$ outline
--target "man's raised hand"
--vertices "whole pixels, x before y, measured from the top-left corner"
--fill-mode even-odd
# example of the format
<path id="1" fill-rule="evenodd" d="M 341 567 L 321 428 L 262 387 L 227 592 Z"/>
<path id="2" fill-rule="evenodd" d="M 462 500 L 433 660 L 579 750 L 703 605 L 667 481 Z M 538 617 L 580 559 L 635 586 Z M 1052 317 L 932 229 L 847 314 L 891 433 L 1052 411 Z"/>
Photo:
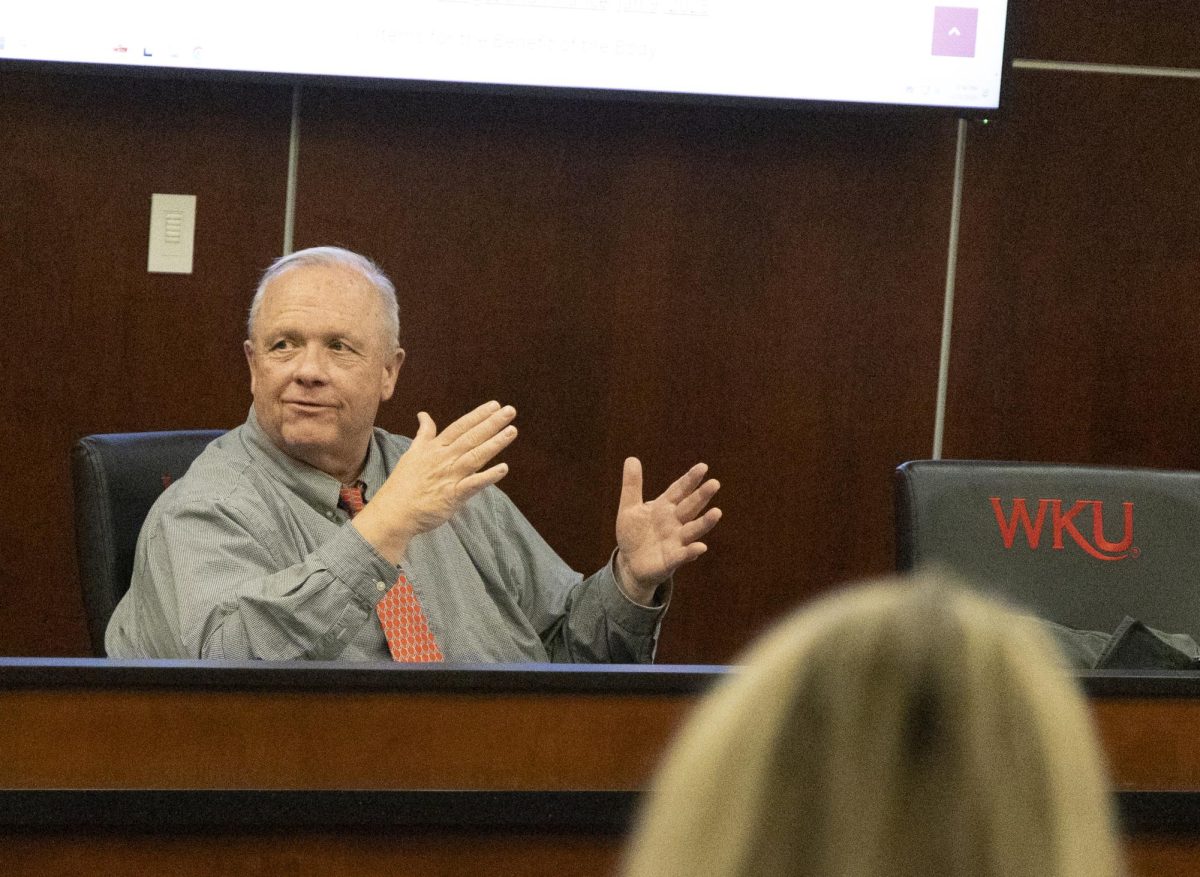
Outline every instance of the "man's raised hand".
<path id="1" fill-rule="evenodd" d="M 483 468 L 517 437 L 517 428 L 511 424 L 516 415 L 515 408 L 492 401 L 482 405 L 455 421 L 439 433 L 433 420 L 425 411 L 418 414 L 419 428 L 410 447 L 399 459 L 392 473 L 367 506 L 354 518 L 353 525 L 385 557 L 398 564 L 411 537 L 444 524 L 466 501 L 486 487 L 500 481 L 509 471 L 505 462 Z"/>
<path id="2" fill-rule="evenodd" d="M 670 577 L 678 567 L 697 558 L 707 550 L 707 546 L 699 540 L 715 526 L 722 514 L 718 508 L 705 509 L 720 487 L 716 479 L 703 480 L 708 468 L 706 464 L 696 464 L 655 499 L 643 502 L 643 480 L 641 463 L 636 457 L 625 459 L 621 494 L 616 524 L 617 551 L 616 566 L 618 583 L 630 598 L 644 605 L 649 605 L 658 585 Z"/>

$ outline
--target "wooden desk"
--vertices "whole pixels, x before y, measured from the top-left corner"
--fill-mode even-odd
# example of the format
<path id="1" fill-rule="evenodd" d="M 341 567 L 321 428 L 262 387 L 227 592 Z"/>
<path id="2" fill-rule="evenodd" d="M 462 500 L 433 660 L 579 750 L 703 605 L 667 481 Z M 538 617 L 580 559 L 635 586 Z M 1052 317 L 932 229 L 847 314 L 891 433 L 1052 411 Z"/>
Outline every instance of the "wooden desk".
<path id="1" fill-rule="evenodd" d="M 254 874 L 598 875 L 612 873 L 636 800 L 676 727 L 695 698 L 725 671 L 710 667 L 409 667 L 369 664 L 250 664 L 0 659 L 0 844 L 6 874 Z"/>
<path id="2" fill-rule="evenodd" d="M 82 660 L 0 659 L 0 845 L 6 874 L 254 874 L 611 875 L 636 802 L 662 752 L 696 697 L 728 671 L 715 667 L 414 667 L 332 664 L 234 664 Z M 1136 875 L 1200 872 L 1200 674 L 1081 674 L 1109 757 Z"/>
<path id="3" fill-rule="evenodd" d="M 1200 673 L 1156 671 L 1093 671 L 1080 673 L 1081 682 L 1091 704 L 1118 797 L 1131 873 L 1141 875 L 1200 874 Z"/>

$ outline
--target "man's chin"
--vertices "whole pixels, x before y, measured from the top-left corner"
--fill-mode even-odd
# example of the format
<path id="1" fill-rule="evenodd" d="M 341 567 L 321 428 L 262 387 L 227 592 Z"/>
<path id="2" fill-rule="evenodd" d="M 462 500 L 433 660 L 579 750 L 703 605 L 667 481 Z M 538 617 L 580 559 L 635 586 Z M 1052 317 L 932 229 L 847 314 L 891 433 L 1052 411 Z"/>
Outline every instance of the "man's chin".
<path id="1" fill-rule="evenodd" d="M 285 426 L 280 435 L 280 449 L 290 456 L 317 468 L 323 468 L 321 463 L 335 456 L 339 445 L 338 437 L 335 431 L 326 429 L 300 428 L 290 428 Z"/>

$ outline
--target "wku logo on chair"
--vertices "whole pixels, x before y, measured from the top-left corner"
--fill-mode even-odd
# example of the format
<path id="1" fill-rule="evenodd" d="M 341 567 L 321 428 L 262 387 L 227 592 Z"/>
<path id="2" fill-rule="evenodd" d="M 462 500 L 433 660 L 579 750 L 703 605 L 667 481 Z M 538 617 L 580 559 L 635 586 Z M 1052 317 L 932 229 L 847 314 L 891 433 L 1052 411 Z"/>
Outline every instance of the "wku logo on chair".
<path id="1" fill-rule="evenodd" d="M 1048 517 L 1054 550 L 1064 550 L 1064 534 L 1090 556 L 1103 561 L 1115 561 L 1138 556 L 1140 552 L 1136 547 L 1132 547 L 1134 506 L 1132 502 L 1122 502 L 1124 527 L 1122 539 L 1116 543 L 1105 538 L 1103 501 L 1079 500 L 1065 510 L 1061 499 L 1038 499 L 1035 514 L 1031 517 L 1028 500 L 1014 497 L 1010 513 L 1006 513 L 999 497 L 990 498 L 1005 549 L 1012 550 L 1019 527 L 1024 530 L 1026 544 L 1035 551 L 1041 543 Z M 1084 535 L 1080 528 L 1090 517 L 1091 539 Z M 1090 516 L 1085 511 L 1090 507 Z"/>

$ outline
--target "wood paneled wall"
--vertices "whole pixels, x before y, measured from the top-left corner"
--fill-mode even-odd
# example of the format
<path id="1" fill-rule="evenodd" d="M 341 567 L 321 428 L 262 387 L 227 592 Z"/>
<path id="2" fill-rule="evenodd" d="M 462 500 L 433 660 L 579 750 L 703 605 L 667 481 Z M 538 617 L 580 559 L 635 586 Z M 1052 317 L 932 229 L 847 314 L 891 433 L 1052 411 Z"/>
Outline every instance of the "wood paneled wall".
<path id="1" fill-rule="evenodd" d="M 1200 469 L 1200 447 L 1191 435 L 1200 422 L 1200 179 L 1193 153 L 1200 142 L 1200 117 L 1188 108 L 1200 105 L 1200 80 L 1163 80 L 1018 70 L 1011 78 L 1012 113 L 992 126 L 972 128 L 962 231 L 962 245 L 945 447 L 946 456 L 1016 458 Z"/>
<path id="2" fill-rule="evenodd" d="M 264 263 L 281 248 L 290 101 L 287 88 L 127 78 L 13 73 L 0 70 L 0 276 L 0 322 L 7 341 L 0 356 L 0 394 L 6 419 L 0 431 L 0 479 L 12 497 L 0 506 L 0 653 L 72 655 L 89 653 L 74 555 L 68 452 L 74 441 L 87 433 L 234 424 L 248 409 L 240 342 L 247 295 Z M 195 272 L 187 276 L 147 274 L 149 199 L 153 192 L 198 194 Z"/>
<path id="3" fill-rule="evenodd" d="M 516 404 L 521 430 L 504 487 L 571 564 L 589 571 L 607 559 L 624 455 L 639 454 L 655 492 L 696 459 L 711 463 L 725 514 L 707 557 L 681 573 L 659 656 L 666 661 L 723 661 L 799 600 L 892 566 L 890 473 L 898 462 L 930 455 L 955 138 L 955 121 L 933 113 L 828 113 L 306 87 L 303 102 L 296 246 L 338 242 L 374 256 L 398 282 L 407 363 L 381 424 L 410 433 L 421 407 L 443 423 L 488 397 Z M 258 272 L 281 250 L 290 90 L 285 86 L 0 71 L 0 322 L 4 327 L 0 476 L 17 497 L 0 508 L 0 654 L 86 654 L 69 512 L 68 451 L 75 438 L 92 432 L 236 425 L 250 404 L 239 345 L 245 308 Z M 1199 410 L 1196 113 L 1200 81 L 1017 69 L 1009 74 L 1006 105 L 990 124 L 969 127 L 945 454 L 1198 467 L 1189 428 Z M 1198 67 L 1193 19 L 1184 0 L 1138 4 L 1019 1 L 1011 12 L 1016 57 Z M 152 191 L 199 196 L 195 272 L 188 277 L 145 273 L 147 210 Z"/>
<path id="4" fill-rule="evenodd" d="M 661 657 L 681 661 L 722 659 L 779 610 L 839 580 L 890 566 L 889 472 L 897 461 L 928 454 L 936 372 L 947 195 L 953 167 L 944 145 L 954 122 L 941 117 L 799 115 L 776 112 L 327 91 L 307 97 L 296 243 L 336 240 L 379 256 L 402 288 L 406 366 L 385 423 L 411 432 L 418 408 L 428 408 L 441 423 L 493 396 L 517 405 L 522 436 L 507 455 L 513 470 L 503 485 L 563 556 L 579 568 L 596 568 L 611 552 L 623 456 L 640 455 L 654 493 L 699 459 L 724 483 L 718 500 L 727 517 L 713 534 L 710 555 L 681 574 Z"/>

